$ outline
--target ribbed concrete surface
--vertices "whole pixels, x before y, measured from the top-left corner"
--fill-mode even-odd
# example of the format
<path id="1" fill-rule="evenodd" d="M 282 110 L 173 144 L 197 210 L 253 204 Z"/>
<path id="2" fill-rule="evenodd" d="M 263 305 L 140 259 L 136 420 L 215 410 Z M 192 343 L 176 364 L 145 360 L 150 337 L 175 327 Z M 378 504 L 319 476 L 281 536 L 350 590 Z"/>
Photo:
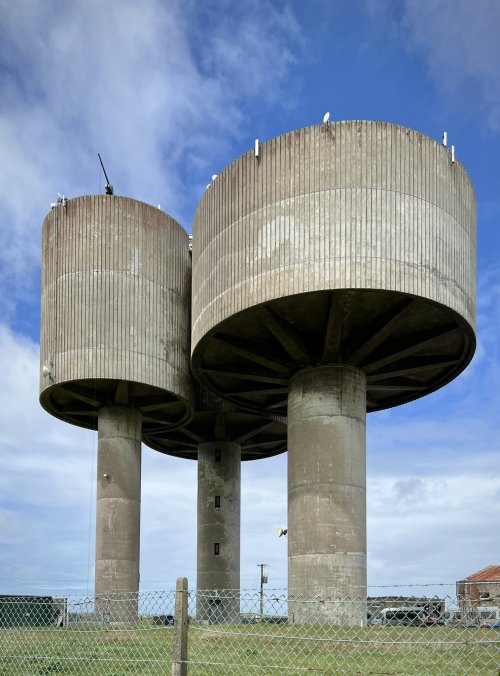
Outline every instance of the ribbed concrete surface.
<path id="1" fill-rule="evenodd" d="M 195 374 L 209 391 L 241 407 L 286 415 L 286 383 L 301 368 L 330 363 L 348 363 L 364 371 L 368 378 L 367 410 L 378 410 L 414 399 L 443 386 L 462 371 L 473 356 L 475 345 L 476 202 L 471 180 L 458 160 L 452 164 L 450 151 L 432 139 L 407 128 L 387 123 L 352 121 L 297 130 L 262 144 L 258 160 L 251 151 L 228 166 L 205 191 L 195 216 L 193 232 L 192 360 Z"/>
<path id="2" fill-rule="evenodd" d="M 432 139 L 410 129 L 388 123 L 357 121 L 315 126 L 291 132 L 262 144 L 259 161 L 250 151 L 228 166 L 205 192 L 195 216 L 193 232 L 193 349 L 207 332 L 224 319 L 248 307 L 270 299 L 322 289 L 387 289 L 429 298 L 457 311 L 474 327 L 475 317 L 475 196 L 469 176 L 458 161 L 452 164 L 450 152 Z"/>
<path id="3" fill-rule="evenodd" d="M 360 370 L 347 366 L 337 365 L 302 370 L 291 380 L 289 397 L 288 468 L 288 586 L 290 596 L 301 595 L 313 599 L 337 598 L 366 601 L 366 378 Z M 305 604 L 298 602 L 291 604 L 295 622 L 308 622 L 312 615 L 317 623 L 329 621 L 339 624 L 358 624 L 365 614 L 359 611 L 361 604 L 336 609 L 330 604 L 309 602 Z"/>
<path id="4" fill-rule="evenodd" d="M 156 434 L 145 434 L 142 439 L 149 447 L 169 455 L 196 460 L 199 456 L 198 449 L 200 444 L 216 440 L 238 445 L 241 451 L 241 460 L 253 460 L 270 457 L 286 451 L 287 433 L 287 418 L 274 415 L 266 415 L 240 410 L 224 400 L 214 397 L 195 385 L 195 408 L 192 419 L 185 424 L 172 430 L 168 429 Z"/>
<path id="5" fill-rule="evenodd" d="M 99 597 L 117 594 L 136 594 L 139 588 L 140 516 L 141 494 L 141 413 L 127 407 L 112 406 L 102 408 L 99 415 L 96 514 L 95 595 Z M 135 601 L 135 616 L 137 613 L 137 601 Z"/>
<path id="6" fill-rule="evenodd" d="M 241 452 L 240 445 L 224 442 L 201 443 L 198 450 L 198 477 L 197 570 L 197 590 L 213 590 L 214 594 L 213 605 L 209 601 L 206 594 L 202 595 L 204 605 L 196 610 L 198 620 L 237 621 L 239 616 L 240 556 Z M 222 590 L 222 598 L 217 598 L 217 590 Z M 235 592 L 234 596 L 228 590 Z"/>
<path id="7" fill-rule="evenodd" d="M 140 385 L 129 387 L 126 396 L 129 402 L 141 407 L 147 397 L 158 397 L 166 392 L 172 394 L 172 404 L 179 409 L 172 413 L 171 420 L 184 419 L 186 404 L 192 398 L 188 372 L 190 264 L 187 235 L 178 223 L 157 208 L 125 197 L 98 195 L 68 200 L 67 204 L 53 209 L 44 220 L 43 231 L 41 364 L 50 375 L 40 374 L 41 404 L 52 413 L 71 422 L 95 428 L 96 422 L 87 408 L 72 405 L 77 401 L 96 405 L 114 401 L 111 381 Z"/>

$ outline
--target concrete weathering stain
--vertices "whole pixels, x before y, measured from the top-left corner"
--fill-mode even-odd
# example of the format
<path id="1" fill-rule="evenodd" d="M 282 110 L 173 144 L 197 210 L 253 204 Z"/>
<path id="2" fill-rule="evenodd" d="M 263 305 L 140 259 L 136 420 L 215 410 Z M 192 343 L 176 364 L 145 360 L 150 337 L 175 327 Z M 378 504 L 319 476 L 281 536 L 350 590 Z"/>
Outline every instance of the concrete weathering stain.
<path id="1" fill-rule="evenodd" d="M 349 597 L 354 603 L 344 622 L 358 622 L 366 592 L 366 413 L 409 402 L 445 385 L 467 366 L 475 350 L 476 202 L 469 176 L 447 147 L 413 130 L 389 123 L 352 121 L 311 126 L 262 143 L 230 164 L 208 186 L 199 203 L 193 222 L 191 302 L 187 293 L 191 274 L 187 235 L 174 220 L 152 207 L 112 195 L 80 198 L 53 209 L 44 225 L 44 281 L 42 287 L 42 369 L 41 403 L 50 412 L 66 421 L 95 428 L 101 412 L 111 406 L 133 408 L 143 424 L 130 449 L 141 439 L 160 452 L 198 460 L 198 589 L 239 589 L 240 462 L 288 451 L 288 528 L 289 594 L 297 599 L 302 595 Z M 217 611 L 219 619 L 235 619 L 237 599 Z M 295 599 L 289 609 L 297 623 L 301 621 L 301 602 Z M 339 622 L 331 614 L 319 619 Z M 186 330 L 191 319 L 191 342 Z"/>

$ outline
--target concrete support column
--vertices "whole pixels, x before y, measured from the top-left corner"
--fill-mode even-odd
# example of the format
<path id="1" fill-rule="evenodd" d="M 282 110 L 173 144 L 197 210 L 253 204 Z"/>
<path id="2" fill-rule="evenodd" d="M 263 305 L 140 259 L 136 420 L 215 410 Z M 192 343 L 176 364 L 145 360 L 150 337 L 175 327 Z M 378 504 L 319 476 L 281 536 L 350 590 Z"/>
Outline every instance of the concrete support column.
<path id="1" fill-rule="evenodd" d="M 103 619 L 113 622 L 129 622 L 137 619 L 137 594 L 139 586 L 141 471 L 141 436 L 142 414 L 135 409 L 123 406 L 111 406 L 99 409 L 98 420 L 97 506 L 96 511 L 96 551 L 95 584 L 96 606 Z"/>
<path id="2" fill-rule="evenodd" d="M 360 624 L 365 621 L 366 581 L 366 382 L 364 374 L 359 370 L 344 364 L 304 369 L 290 381 L 288 405 L 288 552 L 290 605 L 289 614 L 291 621 L 306 623 Z M 295 600 L 299 597 L 318 599 L 319 603 L 306 603 Z"/>
<path id="3" fill-rule="evenodd" d="M 241 447 L 237 444 L 226 442 L 201 443 L 198 448 L 198 495 L 197 558 L 197 590 L 206 593 L 198 594 L 197 615 L 198 619 L 213 622 L 235 622 L 239 620 L 240 552 L 240 505 L 241 483 Z"/>

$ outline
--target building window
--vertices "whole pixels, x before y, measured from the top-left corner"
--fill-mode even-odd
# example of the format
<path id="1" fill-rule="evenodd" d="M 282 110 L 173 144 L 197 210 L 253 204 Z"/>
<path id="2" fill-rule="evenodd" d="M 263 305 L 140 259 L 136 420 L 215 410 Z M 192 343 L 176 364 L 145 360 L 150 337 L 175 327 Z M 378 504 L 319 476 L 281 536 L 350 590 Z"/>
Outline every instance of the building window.
<path id="1" fill-rule="evenodd" d="M 214 555 L 218 556 L 220 553 L 220 544 L 218 543 L 214 543 Z"/>
<path id="2" fill-rule="evenodd" d="M 221 460 L 221 449 L 219 448 L 215 448 L 215 460 L 216 462 L 220 462 Z"/>
<path id="3" fill-rule="evenodd" d="M 482 600 L 489 600 L 490 598 L 490 593 L 488 592 L 481 592 L 479 597 L 481 601 Z"/>
<path id="4" fill-rule="evenodd" d="M 218 495 L 216 495 L 215 498 L 215 509 L 220 509 L 221 503 L 221 497 Z"/>

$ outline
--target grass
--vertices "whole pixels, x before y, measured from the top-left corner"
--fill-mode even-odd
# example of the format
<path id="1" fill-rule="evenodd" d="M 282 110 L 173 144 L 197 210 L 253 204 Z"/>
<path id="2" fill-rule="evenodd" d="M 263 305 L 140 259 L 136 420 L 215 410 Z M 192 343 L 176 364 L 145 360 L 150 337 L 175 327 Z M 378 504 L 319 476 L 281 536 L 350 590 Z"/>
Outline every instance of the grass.
<path id="1" fill-rule="evenodd" d="M 500 630 L 487 630 L 444 627 L 413 628 L 409 627 L 370 627 L 362 628 L 286 625 L 202 625 L 192 622 L 189 632 L 189 674 L 204 676 L 215 674 L 223 676 L 273 674 L 389 674 L 451 676 L 500 675 Z M 108 676 L 171 674 L 174 629 L 167 627 L 153 627 L 150 620 L 143 620 L 133 627 L 71 626 L 67 628 L 0 629 L 0 675 L 7 676 L 18 674 L 104 674 Z"/>

